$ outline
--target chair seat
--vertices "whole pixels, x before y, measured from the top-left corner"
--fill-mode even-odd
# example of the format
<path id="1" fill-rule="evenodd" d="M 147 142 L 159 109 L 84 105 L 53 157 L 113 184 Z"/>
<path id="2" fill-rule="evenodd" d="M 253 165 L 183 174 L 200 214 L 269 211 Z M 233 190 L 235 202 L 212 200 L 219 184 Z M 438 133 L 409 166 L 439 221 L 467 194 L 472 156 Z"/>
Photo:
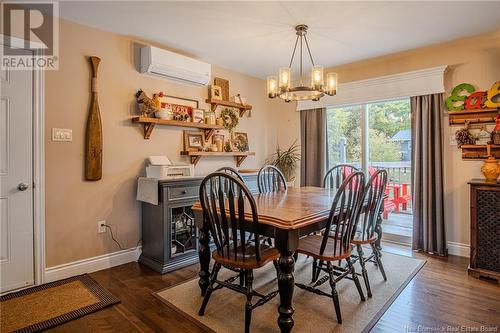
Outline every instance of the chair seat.
<path id="1" fill-rule="evenodd" d="M 245 256 L 243 256 L 242 252 L 239 248 L 235 259 L 235 255 L 234 250 L 230 252 L 229 256 L 223 256 L 216 250 L 212 252 L 212 258 L 217 262 L 222 264 L 231 266 L 235 268 L 248 269 L 254 269 L 262 267 L 271 261 L 277 260 L 280 256 L 279 252 L 276 248 L 261 244 L 261 260 L 257 261 L 255 254 L 255 245 L 247 242 L 245 249 Z"/>
<path id="2" fill-rule="evenodd" d="M 356 245 L 361 245 L 374 243 L 377 239 L 378 238 L 377 233 L 370 238 L 365 240 L 361 239 L 356 239 L 356 236 L 351 242 L 351 244 Z"/>
<path id="3" fill-rule="evenodd" d="M 351 249 L 338 256 L 341 251 L 340 241 L 337 241 L 335 245 L 335 241 L 333 238 L 329 238 L 323 255 L 320 254 L 320 249 L 323 238 L 323 236 L 319 235 L 310 235 L 300 239 L 298 248 L 296 252 L 307 255 L 319 260 L 330 261 L 335 261 L 344 259 L 351 256 Z M 338 254 L 336 256 L 332 256 L 334 252 Z M 337 247 L 334 251 L 335 246 Z"/>

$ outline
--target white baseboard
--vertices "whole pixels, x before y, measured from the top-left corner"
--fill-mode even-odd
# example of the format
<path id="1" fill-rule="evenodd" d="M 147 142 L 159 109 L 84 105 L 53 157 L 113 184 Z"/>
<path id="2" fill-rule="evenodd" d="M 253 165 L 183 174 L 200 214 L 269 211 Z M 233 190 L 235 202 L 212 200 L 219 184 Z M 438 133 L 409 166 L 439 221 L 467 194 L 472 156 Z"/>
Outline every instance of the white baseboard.
<path id="1" fill-rule="evenodd" d="M 469 257 L 470 251 L 470 249 L 469 244 L 460 243 L 456 242 L 447 242 L 448 254 L 453 255 L 464 257 Z"/>
<path id="2" fill-rule="evenodd" d="M 137 261 L 141 252 L 141 246 L 138 247 L 119 251 L 94 257 L 81 260 L 60 265 L 51 267 L 45 269 L 44 283 L 55 281 L 74 276 L 97 271 L 109 268 L 131 262 Z"/>

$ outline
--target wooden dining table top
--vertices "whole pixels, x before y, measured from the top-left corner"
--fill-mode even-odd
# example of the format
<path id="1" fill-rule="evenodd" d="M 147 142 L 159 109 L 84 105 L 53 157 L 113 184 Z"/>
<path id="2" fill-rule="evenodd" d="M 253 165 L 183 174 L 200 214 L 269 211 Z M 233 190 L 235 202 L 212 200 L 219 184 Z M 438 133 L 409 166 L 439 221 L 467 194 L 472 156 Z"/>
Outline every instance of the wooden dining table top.
<path id="1" fill-rule="evenodd" d="M 265 224 L 282 229 L 289 230 L 299 229 L 308 225 L 323 221 L 329 216 L 332 204 L 336 193 L 336 189 L 327 189 L 319 187 L 301 187 L 299 188 L 290 188 L 281 191 L 258 194 L 253 195 L 256 203 L 259 222 Z M 246 202 L 245 215 L 251 223 L 251 211 L 248 202 Z M 202 211 L 200 203 L 197 203 L 191 208 L 195 211 Z"/>

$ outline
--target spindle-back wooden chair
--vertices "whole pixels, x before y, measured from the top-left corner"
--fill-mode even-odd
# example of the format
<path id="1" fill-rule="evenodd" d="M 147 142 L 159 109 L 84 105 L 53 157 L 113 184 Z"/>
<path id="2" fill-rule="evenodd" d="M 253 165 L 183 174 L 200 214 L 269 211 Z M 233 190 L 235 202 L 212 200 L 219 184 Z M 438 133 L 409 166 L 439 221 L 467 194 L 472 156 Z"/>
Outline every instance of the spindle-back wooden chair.
<path id="1" fill-rule="evenodd" d="M 225 287 L 246 295 L 245 318 L 245 332 L 249 333 L 252 309 L 264 304 L 278 294 L 277 290 L 265 295 L 260 294 L 253 290 L 253 270 L 262 267 L 270 262 L 274 262 L 276 267 L 279 253 L 276 248 L 267 246 L 262 240 L 260 232 L 261 228 L 258 219 L 256 204 L 251 193 L 241 180 L 234 176 L 223 172 L 216 172 L 205 177 L 200 186 L 200 203 L 203 211 L 204 221 L 216 247 L 212 254 L 214 265 L 209 278 L 209 284 L 199 311 L 199 315 L 204 315 L 206 307 L 213 291 Z M 225 280 L 217 280 L 218 274 L 221 267 L 229 268 L 239 274 Z M 236 279 L 244 274 L 243 285 L 233 283 Z M 247 242 L 245 233 L 251 233 L 252 242 Z M 251 303 L 254 296 L 260 298 L 257 302 Z"/>
<path id="2" fill-rule="evenodd" d="M 315 260 L 326 262 L 326 267 L 318 267 L 319 270 L 328 273 L 309 286 L 299 283 L 295 284 L 300 288 L 324 296 L 330 297 L 333 301 L 338 323 L 342 322 L 339 299 L 336 284 L 344 278 L 350 275 L 355 284 L 362 301 L 366 300 L 365 299 L 357 274 L 351 260 L 352 248 L 351 242 L 354 228 L 360 212 L 364 189 L 365 177 L 362 172 L 354 172 L 348 176 L 338 189 L 331 207 L 330 214 L 323 235 L 309 235 L 300 239 L 298 248 L 296 252 L 310 256 Z M 328 281 L 331 288 L 331 294 L 325 292 L 316 288 Z M 347 263 L 346 267 L 335 266 L 333 262 L 342 261 L 344 259 Z"/>

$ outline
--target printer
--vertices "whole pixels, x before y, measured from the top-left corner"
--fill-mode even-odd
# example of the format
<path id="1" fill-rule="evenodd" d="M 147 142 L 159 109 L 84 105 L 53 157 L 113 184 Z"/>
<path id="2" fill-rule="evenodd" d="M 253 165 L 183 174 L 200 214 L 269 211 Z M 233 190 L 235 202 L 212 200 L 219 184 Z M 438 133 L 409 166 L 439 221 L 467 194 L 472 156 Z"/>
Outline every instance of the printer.
<path id="1" fill-rule="evenodd" d="M 194 166 L 189 164 L 172 164 L 167 156 L 149 156 L 148 160 L 148 164 L 146 167 L 146 176 L 149 178 L 156 178 L 160 179 L 180 177 L 190 177 L 194 176 Z"/>

